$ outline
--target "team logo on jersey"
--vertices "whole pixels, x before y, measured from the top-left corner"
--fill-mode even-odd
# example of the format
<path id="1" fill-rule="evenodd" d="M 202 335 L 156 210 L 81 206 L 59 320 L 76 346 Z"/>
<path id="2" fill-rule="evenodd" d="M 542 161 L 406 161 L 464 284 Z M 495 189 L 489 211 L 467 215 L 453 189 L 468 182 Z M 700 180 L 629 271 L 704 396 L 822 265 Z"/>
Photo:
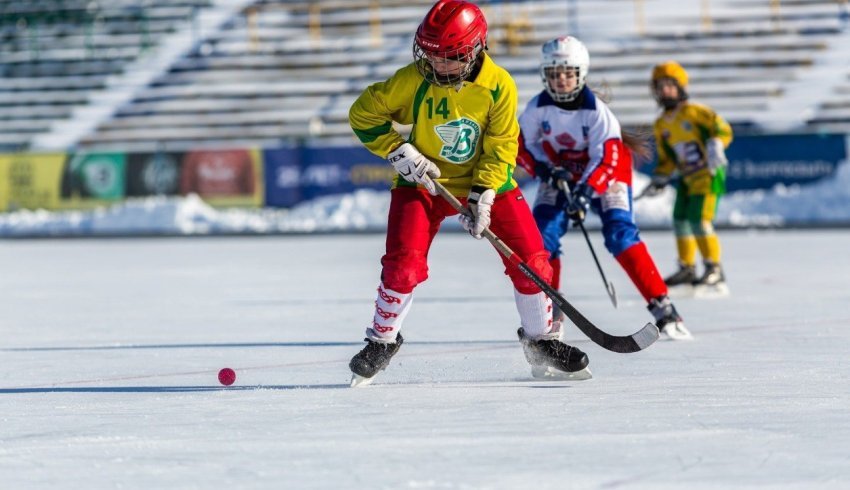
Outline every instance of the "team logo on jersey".
<path id="1" fill-rule="evenodd" d="M 551 133 L 551 126 L 549 122 L 545 120 L 541 122 L 541 129 L 543 133 L 547 135 Z"/>
<path id="2" fill-rule="evenodd" d="M 570 149 L 573 149 L 576 145 L 576 141 L 570 134 L 565 132 L 560 134 L 556 136 L 556 140 L 560 145 Z"/>
<path id="3" fill-rule="evenodd" d="M 480 134 L 480 128 L 479 124 L 472 120 L 464 117 L 433 128 L 444 144 L 440 151 L 440 156 L 450 162 L 460 164 L 469 160 L 474 156 Z"/>
<path id="4" fill-rule="evenodd" d="M 684 121 L 682 124 L 682 128 L 686 131 L 690 132 L 692 130 L 692 126 L 689 121 Z"/>

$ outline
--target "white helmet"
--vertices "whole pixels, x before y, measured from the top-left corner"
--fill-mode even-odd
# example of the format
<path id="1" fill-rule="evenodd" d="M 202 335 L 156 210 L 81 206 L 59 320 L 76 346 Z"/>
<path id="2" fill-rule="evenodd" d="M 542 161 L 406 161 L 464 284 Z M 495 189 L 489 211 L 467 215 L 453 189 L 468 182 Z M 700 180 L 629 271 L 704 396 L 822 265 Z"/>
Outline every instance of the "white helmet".
<path id="1" fill-rule="evenodd" d="M 568 102 L 576 99 L 586 84 L 586 79 L 589 69 L 590 62 L 588 50 L 582 42 L 571 36 L 566 36 L 553 39 L 543 44 L 542 49 L 542 55 L 543 59 L 540 65 L 540 72 L 542 81 L 549 95 L 557 102 Z M 558 67 L 572 68 L 576 70 L 577 80 L 577 85 L 575 89 L 567 93 L 558 93 L 551 88 L 547 78 L 547 73 Z"/>

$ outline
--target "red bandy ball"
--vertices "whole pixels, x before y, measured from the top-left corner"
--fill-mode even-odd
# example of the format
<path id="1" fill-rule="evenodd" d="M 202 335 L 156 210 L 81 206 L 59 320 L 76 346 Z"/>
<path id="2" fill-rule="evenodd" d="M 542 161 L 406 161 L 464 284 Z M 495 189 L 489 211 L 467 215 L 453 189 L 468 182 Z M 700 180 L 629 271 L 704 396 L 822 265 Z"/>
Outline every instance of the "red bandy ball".
<path id="1" fill-rule="evenodd" d="M 218 374 L 218 378 L 221 384 L 227 386 L 231 385 L 235 382 L 236 376 L 235 371 L 230 368 L 222 368 Z"/>

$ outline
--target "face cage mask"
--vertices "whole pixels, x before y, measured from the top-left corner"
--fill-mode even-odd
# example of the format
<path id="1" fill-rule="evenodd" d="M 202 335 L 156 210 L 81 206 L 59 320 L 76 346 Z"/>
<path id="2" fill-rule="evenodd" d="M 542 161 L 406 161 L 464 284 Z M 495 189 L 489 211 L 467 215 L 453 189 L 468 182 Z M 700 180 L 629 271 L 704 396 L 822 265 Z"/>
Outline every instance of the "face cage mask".
<path id="1" fill-rule="evenodd" d="M 674 109 L 682 102 L 688 100 L 688 94 L 677 82 L 676 85 L 678 92 L 678 97 L 660 97 L 658 89 L 658 83 L 656 80 L 652 85 L 652 94 L 658 105 L 662 107 L 665 110 L 670 110 Z"/>
<path id="2" fill-rule="evenodd" d="M 573 101 L 578 97 L 585 85 L 585 79 L 581 75 L 581 71 L 579 67 L 571 66 L 563 64 L 549 64 L 540 66 L 540 72 L 543 83 L 546 90 L 555 102 L 569 102 Z M 577 81 L 576 88 L 569 92 L 565 93 L 560 93 L 551 88 L 548 75 L 547 74 L 560 67 L 574 70 Z"/>
<path id="3" fill-rule="evenodd" d="M 466 80 L 474 68 L 478 55 L 482 49 L 480 43 L 474 47 L 465 47 L 455 50 L 439 54 L 429 53 L 432 57 L 450 60 L 469 60 L 463 68 L 456 73 L 445 75 L 440 74 L 435 71 L 425 51 L 414 40 L 413 47 L 413 55 L 416 66 L 419 72 L 428 82 L 441 87 L 453 87 Z"/>

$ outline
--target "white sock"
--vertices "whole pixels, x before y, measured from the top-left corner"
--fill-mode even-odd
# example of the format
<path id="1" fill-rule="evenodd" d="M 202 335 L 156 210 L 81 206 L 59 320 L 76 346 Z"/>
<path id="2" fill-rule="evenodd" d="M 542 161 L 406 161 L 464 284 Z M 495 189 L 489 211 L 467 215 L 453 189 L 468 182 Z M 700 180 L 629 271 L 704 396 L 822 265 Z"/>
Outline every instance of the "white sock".
<path id="1" fill-rule="evenodd" d="M 366 336 L 372 340 L 379 342 L 395 342 L 396 337 L 409 310 L 412 303 L 412 293 L 405 294 L 394 291 L 387 288 L 381 283 L 378 288 L 378 294 L 375 303 L 375 310 L 372 326 L 366 329 Z"/>
<path id="2" fill-rule="evenodd" d="M 542 338 L 555 333 L 559 330 L 554 327 L 552 317 L 552 304 L 551 299 L 542 292 L 529 295 L 523 294 L 514 289 L 515 302 L 519 313 L 521 325 L 524 330 L 527 337 L 535 339 Z"/>

